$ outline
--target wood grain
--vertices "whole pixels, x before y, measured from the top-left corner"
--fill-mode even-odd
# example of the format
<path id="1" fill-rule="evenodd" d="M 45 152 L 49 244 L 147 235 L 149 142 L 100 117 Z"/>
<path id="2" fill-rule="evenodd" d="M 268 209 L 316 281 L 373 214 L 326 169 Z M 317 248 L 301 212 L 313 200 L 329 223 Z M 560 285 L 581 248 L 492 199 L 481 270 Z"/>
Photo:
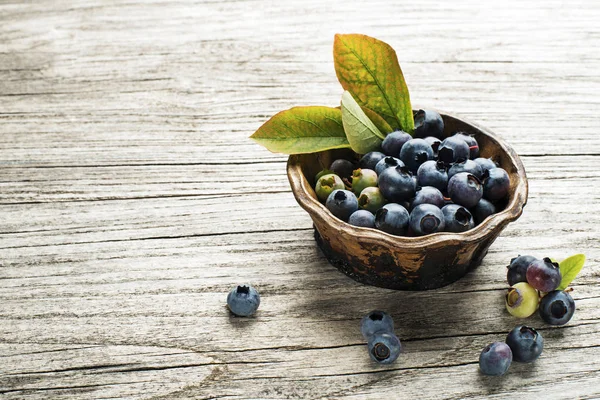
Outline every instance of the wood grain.
<path id="1" fill-rule="evenodd" d="M 0 1 L 0 341 L 0 397 L 8 399 L 343 398 L 600 398 L 600 233 L 599 109 L 600 97 L 600 6 L 590 1 L 505 2 L 492 5 L 474 1 L 369 2 L 240 0 L 182 1 Z M 297 105 L 338 105 L 342 91 L 333 71 L 333 34 L 360 32 L 385 40 L 396 49 L 415 104 L 433 106 L 471 120 L 496 132 L 520 154 L 529 178 L 529 199 L 523 216 L 504 231 L 478 269 L 450 286 L 427 292 L 400 292 L 359 285 L 329 265 L 315 245 L 310 217 L 294 202 L 285 173 L 286 156 L 270 153 L 247 139 L 273 113 Z M 548 327 L 536 316 L 520 321 L 503 311 L 506 263 L 518 253 L 559 258 L 583 252 L 588 263 L 572 287 L 578 311 L 566 327 Z M 499 340 L 519 321 L 540 329 L 546 340 L 544 355 L 533 364 L 514 364 L 504 378 L 485 378 L 476 371 L 479 352 L 487 343 Z M 406 351 L 396 363 L 385 368 L 371 363 L 357 325 L 364 314 L 377 307 L 391 313 Z M 231 318 L 224 305 L 227 292 L 241 281 L 254 284 L 263 296 L 256 318 Z"/>

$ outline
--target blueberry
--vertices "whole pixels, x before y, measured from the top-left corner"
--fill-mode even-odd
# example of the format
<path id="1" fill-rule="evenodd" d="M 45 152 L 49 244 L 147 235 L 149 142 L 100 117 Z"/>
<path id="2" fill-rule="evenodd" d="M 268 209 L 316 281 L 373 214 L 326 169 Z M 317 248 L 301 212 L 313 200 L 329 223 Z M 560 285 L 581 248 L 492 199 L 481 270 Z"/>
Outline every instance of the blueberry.
<path id="1" fill-rule="evenodd" d="M 419 138 L 424 138 L 430 136 L 436 137 L 441 139 L 443 137 L 444 127 L 444 123 L 440 114 L 432 110 L 423 110 L 421 109 L 416 112 L 414 116 L 414 123 L 415 127 L 414 132 L 414 137 Z"/>
<path id="2" fill-rule="evenodd" d="M 470 210 L 474 218 L 476 224 L 479 224 L 485 220 L 489 216 L 496 213 L 496 208 L 494 204 L 487 200 L 482 197 L 477 204 Z"/>
<path id="3" fill-rule="evenodd" d="M 438 150 L 441 143 L 441 140 L 437 138 L 432 136 L 429 136 L 424 138 L 424 140 L 431 146 L 433 151 L 434 151 L 434 155 L 436 158 L 438 154 Z"/>
<path id="4" fill-rule="evenodd" d="M 358 198 L 358 203 L 360 208 L 368 211 L 374 214 L 374 213 L 386 203 L 386 201 L 378 187 L 368 187 L 363 190 Z"/>
<path id="5" fill-rule="evenodd" d="M 575 303 L 570 294 L 564 291 L 555 290 L 547 294 L 541 299 L 539 312 L 542 319 L 549 324 L 554 325 L 565 325 L 572 317 L 575 310 Z"/>
<path id="6" fill-rule="evenodd" d="M 377 310 L 373 310 L 363 317 L 361 321 L 361 332 L 364 338 L 368 340 L 371 336 L 378 332 L 393 333 L 394 329 L 394 324 L 393 320 L 390 315 L 382 311 Z"/>
<path id="7" fill-rule="evenodd" d="M 525 255 L 519 255 L 518 257 L 511 259 L 510 265 L 507 268 L 507 280 L 509 285 L 512 286 L 519 282 L 527 282 L 526 273 L 528 267 L 530 263 L 537 259 L 533 256 Z"/>
<path id="8" fill-rule="evenodd" d="M 382 194 L 387 200 L 398 203 L 400 202 L 409 200 L 414 197 L 416 190 L 416 181 L 414 180 L 412 175 L 406 167 L 402 167 L 386 168 L 379 177 L 378 184 Z"/>
<path id="9" fill-rule="evenodd" d="M 390 133 L 386 136 L 381 145 L 383 153 L 389 156 L 398 157 L 400 153 L 401 147 L 407 142 L 412 139 L 411 135 L 403 131 L 397 131 Z"/>
<path id="10" fill-rule="evenodd" d="M 411 139 L 401 149 L 399 157 L 412 172 L 416 172 L 421 164 L 434 158 L 433 148 L 423 139 Z"/>
<path id="11" fill-rule="evenodd" d="M 328 169 L 324 169 L 317 173 L 315 177 L 315 182 L 317 182 L 322 176 L 330 174 L 333 174 L 334 172 Z"/>
<path id="12" fill-rule="evenodd" d="M 315 189 L 318 198 L 321 202 L 325 202 L 330 194 L 337 189 L 344 189 L 344 184 L 340 177 L 334 174 L 328 174 L 320 177 L 316 184 Z"/>
<path id="13" fill-rule="evenodd" d="M 416 192 L 415 198 L 412 201 L 411 205 L 411 209 L 412 209 L 421 204 L 431 204 L 436 206 L 439 208 L 443 207 L 445 203 L 443 195 L 440 190 L 434 187 L 430 186 L 425 186 Z"/>
<path id="14" fill-rule="evenodd" d="M 359 167 L 361 168 L 375 170 L 376 164 L 382 159 L 386 156 L 384 153 L 376 151 L 372 151 L 372 152 L 367 153 L 360 159 L 359 163 Z"/>
<path id="15" fill-rule="evenodd" d="M 459 205 L 455 204 L 446 205 L 441 209 L 444 216 L 445 230 L 449 232 L 463 232 L 473 228 L 475 224 L 472 216 L 470 212 L 465 208 Z"/>
<path id="16" fill-rule="evenodd" d="M 443 161 L 447 165 L 468 159 L 469 155 L 469 147 L 465 141 L 459 137 L 455 136 L 451 136 L 443 140 L 438 149 L 438 160 Z"/>
<path id="17" fill-rule="evenodd" d="M 542 292 L 550 292 L 556 289 L 560 284 L 562 278 L 558 263 L 552 262 L 552 260 L 548 258 L 544 258 L 543 260 L 536 259 L 531 262 L 527 268 L 526 274 L 527 282 L 536 289 Z"/>
<path id="18" fill-rule="evenodd" d="M 238 316 L 250 316 L 254 314 L 260 305 L 260 296 L 256 289 L 249 285 L 240 285 L 233 289 L 227 296 L 227 304 L 232 313 Z"/>
<path id="19" fill-rule="evenodd" d="M 403 162 L 397 158 L 389 156 L 388 156 L 380 160 L 376 165 L 375 170 L 377 174 L 378 175 L 382 175 L 381 174 L 384 170 L 388 168 L 400 166 L 404 166 Z"/>
<path id="20" fill-rule="evenodd" d="M 352 180 L 351 182 L 352 190 L 357 196 L 367 187 L 373 187 L 377 186 L 378 179 L 377 174 L 374 170 L 366 169 L 359 169 L 361 168 L 355 170 L 352 174 Z"/>
<path id="21" fill-rule="evenodd" d="M 334 173 L 342 178 L 350 179 L 355 168 L 355 164 L 347 160 L 343 159 L 338 159 L 333 161 L 329 169 Z"/>
<path id="22" fill-rule="evenodd" d="M 341 189 L 337 189 L 332 192 L 329 196 L 326 201 L 326 206 L 332 214 L 343 221 L 347 221 L 350 215 L 358 209 L 358 202 L 356 196 L 350 191 Z"/>
<path id="23" fill-rule="evenodd" d="M 520 362 L 531 362 L 537 359 L 541 355 L 543 348 L 543 339 L 542 335 L 532 328 L 520 325 L 514 328 L 508 335 L 506 339 L 506 344 L 511 348 L 514 360 Z"/>
<path id="24" fill-rule="evenodd" d="M 511 287 L 508 291 L 505 298 L 505 303 L 507 311 L 512 315 L 519 318 L 526 318 L 532 315 L 537 310 L 539 302 L 539 295 L 536 289 L 527 283 L 525 282 L 518 282 Z"/>
<path id="25" fill-rule="evenodd" d="M 497 376 L 505 374 L 510 366 L 512 362 L 513 357 L 511 348 L 506 343 L 500 342 L 494 342 L 485 347 L 480 354 L 479 361 L 479 366 L 481 371 L 484 375 Z"/>
<path id="26" fill-rule="evenodd" d="M 375 361 L 382 364 L 388 364 L 392 363 L 397 359 L 401 352 L 402 348 L 400 341 L 393 333 L 377 332 L 368 339 L 368 346 L 370 357 Z"/>
<path id="27" fill-rule="evenodd" d="M 456 163 L 452 164 L 448 171 L 448 179 L 460 172 L 468 172 L 474 175 L 481 180 L 483 175 L 483 171 L 479 164 L 476 163 L 472 160 L 468 159 L 461 162 Z"/>
<path id="28" fill-rule="evenodd" d="M 390 203 L 385 205 L 376 212 L 375 217 L 375 226 L 382 231 L 395 235 L 404 235 L 407 231 L 409 220 L 409 214 L 406 208 L 396 203 Z"/>
<path id="29" fill-rule="evenodd" d="M 493 168 L 497 168 L 498 167 L 494 161 L 488 158 L 475 158 L 474 161 L 478 164 L 479 164 L 483 171 L 489 170 Z"/>
<path id="30" fill-rule="evenodd" d="M 435 187 L 441 191 L 445 191 L 447 186 L 448 180 L 448 176 L 446 168 L 444 162 L 438 162 L 431 160 L 424 163 L 418 168 L 417 175 L 418 184 L 422 186 L 431 186 Z"/>
<path id="31" fill-rule="evenodd" d="M 348 223 L 351 225 L 360 227 L 375 228 L 375 216 L 370 211 L 364 210 L 358 210 L 353 213 L 349 216 Z"/>
<path id="32" fill-rule="evenodd" d="M 440 208 L 431 204 L 422 204 L 415 207 L 410 214 L 409 225 L 413 233 L 418 236 L 426 235 L 444 230 L 445 225 L 444 220 L 444 216 Z"/>
<path id="33" fill-rule="evenodd" d="M 449 197 L 451 198 L 454 203 L 459 204 L 467 208 L 473 207 L 478 203 L 482 196 L 483 190 L 481 183 L 474 175 L 466 172 L 456 173 L 449 181 L 447 189 Z"/>
<path id="34" fill-rule="evenodd" d="M 503 168 L 493 168 L 483 173 L 483 193 L 485 198 L 493 202 L 503 199 L 508 195 L 510 187 L 510 179 L 508 174 Z"/>
<path id="35" fill-rule="evenodd" d="M 475 137 L 464 132 L 458 132 L 453 135 L 462 139 L 466 142 L 469 147 L 469 158 L 473 160 L 479 157 L 479 146 L 477 140 L 474 138 Z"/>

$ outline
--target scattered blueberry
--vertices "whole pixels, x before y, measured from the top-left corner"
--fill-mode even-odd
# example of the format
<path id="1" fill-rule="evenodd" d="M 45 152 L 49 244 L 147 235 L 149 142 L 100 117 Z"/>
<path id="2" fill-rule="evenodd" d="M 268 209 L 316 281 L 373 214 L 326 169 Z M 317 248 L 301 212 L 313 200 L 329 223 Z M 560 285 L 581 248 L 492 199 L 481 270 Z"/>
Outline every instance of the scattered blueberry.
<path id="1" fill-rule="evenodd" d="M 377 186 L 378 179 L 377 174 L 374 170 L 366 169 L 360 169 L 360 168 L 353 171 L 351 184 L 352 190 L 357 196 L 367 187 L 373 187 Z"/>
<path id="2" fill-rule="evenodd" d="M 367 153 L 360 159 L 359 163 L 359 167 L 362 168 L 366 169 L 375 170 L 376 164 L 382 159 L 386 156 L 383 152 L 374 151 L 372 152 Z"/>
<path id="3" fill-rule="evenodd" d="M 409 170 L 416 173 L 420 165 L 429 160 L 434 158 L 434 151 L 426 140 L 416 138 L 418 139 L 412 139 L 405 143 L 400 152 L 399 157 Z"/>
<path id="4" fill-rule="evenodd" d="M 484 375 L 497 376 L 505 374 L 510 366 L 512 362 L 513 357 L 511 348 L 505 342 L 494 342 L 485 347 L 480 354 L 479 361 L 479 366 L 481 371 Z"/>
<path id="5" fill-rule="evenodd" d="M 550 292 L 556 289 L 560 284 L 562 278 L 558 264 L 547 258 L 542 259 L 544 260 L 536 259 L 531 262 L 528 267 L 526 273 L 527 282 L 534 288 L 542 292 Z"/>
<path id="6" fill-rule="evenodd" d="M 511 259 L 510 265 L 508 266 L 507 277 L 508 284 L 511 286 L 519 282 L 527 282 L 526 274 L 529 264 L 537 258 L 528 255 L 518 256 L 518 257 Z"/>
<path id="7" fill-rule="evenodd" d="M 511 287 L 508 291 L 505 298 L 505 303 L 507 311 L 512 315 L 519 318 L 526 318 L 532 315 L 537 310 L 539 302 L 539 295 L 536 289 L 527 283 L 525 282 L 518 282 Z"/>
<path id="8" fill-rule="evenodd" d="M 444 230 L 444 216 L 441 210 L 437 206 L 430 204 L 422 204 L 417 206 L 411 211 L 409 219 L 409 225 L 413 233 L 418 236 L 426 235 Z"/>
<path id="9" fill-rule="evenodd" d="M 378 182 L 381 192 L 386 199 L 393 202 L 400 202 L 408 200 L 414 197 L 416 190 L 416 183 L 410 171 L 405 167 L 397 167 L 385 169 L 379 177 Z"/>
<path id="10" fill-rule="evenodd" d="M 415 127 L 414 132 L 414 137 L 419 138 L 424 138 L 430 136 L 439 138 L 443 138 L 444 128 L 444 123 L 440 114 L 432 110 L 423 110 L 421 109 L 416 112 L 414 116 L 414 123 Z"/>
<path id="11" fill-rule="evenodd" d="M 466 231 L 474 227 L 474 222 L 473 217 L 469 211 L 465 208 L 459 205 L 455 204 L 449 204 L 444 206 L 441 210 L 444 216 L 445 231 L 454 232 L 458 233 Z"/>
<path id="12" fill-rule="evenodd" d="M 393 320 L 390 315 L 382 311 L 377 310 L 373 310 L 363 317 L 361 321 L 361 332 L 364 338 L 367 339 L 377 332 L 381 332 L 394 333 L 394 324 Z"/>
<path id="13" fill-rule="evenodd" d="M 227 303 L 229 308 L 234 315 L 247 317 L 254 314 L 260 305 L 260 296 L 256 289 L 249 285 L 240 285 L 233 289 L 227 296 Z"/>
<path id="14" fill-rule="evenodd" d="M 483 189 L 480 181 L 472 174 L 465 172 L 461 172 L 453 176 L 448 183 L 448 194 L 454 203 L 461 205 L 467 208 L 474 207 L 480 200 L 483 194 Z"/>
<path id="15" fill-rule="evenodd" d="M 345 159 L 338 159 L 333 161 L 329 169 L 338 176 L 342 178 L 350 179 L 354 170 L 356 167 L 353 163 Z"/>
<path id="16" fill-rule="evenodd" d="M 375 224 L 377 228 L 385 232 L 395 235 L 404 235 L 407 231 L 409 220 L 409 214 L 406 208 L 396 203 L 388 203 L 376 212 L 375 219 Z"/>
<path id="17" fill-rule="evenodd" d="M 400 153 L 402 146 L 407 142 L 412 139 L 411 135 L 403 131 L 394 131 L 396 132 L 389 133 L 382 142 L 381 146 L 383 153 L 389 156 L 398 157 Z"/>
<path id="18" fill-rule="evenodd" d="M 382 175 L 381 174 L 385 169 L 400 166 L 404 166 L 404 163 L 399 159 L 394 157 L 388 156 L 380 160 L 376 165 L 375 170 L 377 174 L 378 175 Z"/>
<path id="19" fill-rule="evenodd" d="M 326 206 L 329 211 L 335 216 L 343 221 L 347 221 L 351 214 L 355 212 L 358 208 L 358 202 L 356 196 L 350 191 L 341 189 L 337 189 L 332 192 L 329 196 L 326 201 Z"/>
<path id="20" fill-rule="evenodd" d="M 393 333 L 377 332 L 368 339 L 368 347 L 371 358 L 375 361 L 382 364 L 388 364 L 392 363 L 397 359 L 401 352 L 402 348 L 400 341 Z"/>
<path id="21" fill-rule="evenodd" d="M 520 325 L 514 328 L 508 335 L 506 339 L 506 344 L 511 348 L 514 360 L 518 362 L 524 362 L 526 363 L 535 361 L 541 354 L 543 350 L 543 339 L 542 335 L 532 328 Z"/>
<path id="22" fill-rule="evenodd" d="M 545 295 L 540 302 L 539 313 L 542 319 L 549 324 L 554 325 L 565 325 L 572 317 L 575 310 L 575 303 L 570 294 L 564 291 L 555 290 Z"/>
<path id="23" fill-rule="evenodd" d="M 447 170 L 444 163 L 438 161 L 430 160 L 422 164 L 418 169 L 417 174 L 417 178 L 419 185 L 424 186 L 431 186 L 435 187 L 441 191 L 445 191 L 447 186 L 448 181 L 448 177 Z"/>
<path id="24" fill-rule="evenodd" d="M 364 210 L 357 210 L 351 214 L 347 222 L 351 225 L 360 227 L 375 228 L 375 216 L 370 211 Z"/>
<path id="25" fill-rule="evenodd" d="M 483 173 L 483 194 L 485 198 L 491 201 L 497 201 L 503 199 L 508 195 L 510 187 L 510 179 L 508 174 L 503 168 L 493 168 Z"/>
<path id="26" fill-rule="evenodd" d="M 436 206 L 439 208 L 443 207 L 445 203 L 444 197 L 440 190 L 434 187 L 430 186 L 424 186 L 416 192 L 415 197 L 412 201 L 411 205 L 411 209 L 413 209 L 417 206 L 421 204 L 431 204 Z"/>

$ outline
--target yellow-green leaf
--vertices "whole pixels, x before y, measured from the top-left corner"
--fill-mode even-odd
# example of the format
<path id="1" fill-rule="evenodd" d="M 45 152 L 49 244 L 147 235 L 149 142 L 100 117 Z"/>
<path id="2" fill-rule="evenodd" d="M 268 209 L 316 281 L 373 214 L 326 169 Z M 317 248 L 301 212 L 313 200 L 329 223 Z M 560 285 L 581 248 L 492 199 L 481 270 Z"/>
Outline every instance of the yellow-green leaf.
<path id="1" fill-rule="evenodd" d="M 312 153 L 332 149 L 346 148 L 350 147 L 343 128 L 341 112 L 338 108 L 319 106 L 309 106 L 305 107 L 295 107 L 278 113 L 262 125 L 250 138 L 262 145 L 272 152 L 290 154 Z"/>
<path id="2" fill-rule="evenodd" d="M 562 277 L 561 283 L 556 290 L 565 290 L 568 286 L 575 278 L 581 270 L 584 265 L 585 261 L 585 255 L 581 254 L 577 254 L 567 258 L 563 260 L 559 263 L 559 267 Z"/>
<path id="3" fill-rule="evenodd" d="M 356 153 L 365 154 L 380 147 L 384 136 L 367 116 L 349 92 L 345 91 L 342 96 L 341 103 L 341 110 L 343 126 L 349 143 L 351 147 Z"/>
<path id="4" fill-rule="evenodd" d="M 369 108 L 379 114 L 394 128 L 399 128 L 411 134 L 414 129 L 414 123 L 409 93 L 394 49 L 384 42 L 368 36 L 357 34 L 336 34 L 334 40 L 334 61 L 336 74 L 343 88 L 351 93 L 359 104 Z"/>
<path id="5" fill-rule="evenodd" d="M 380 132 L 386 135 L 394 131 L 394 130 L 385 119 L 378 114 L 374 111 L 366 107 L 362 106 L 361 108 L 367 116 L 373 123 L 377 127 Z"/>

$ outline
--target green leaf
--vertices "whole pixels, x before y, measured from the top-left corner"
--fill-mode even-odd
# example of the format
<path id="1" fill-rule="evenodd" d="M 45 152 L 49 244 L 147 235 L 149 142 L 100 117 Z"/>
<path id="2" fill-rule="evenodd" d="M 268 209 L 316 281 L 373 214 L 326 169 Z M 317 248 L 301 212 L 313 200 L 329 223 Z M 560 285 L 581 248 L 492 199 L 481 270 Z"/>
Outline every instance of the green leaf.
<path id="1" fill-rule="evenodd" d="M 585 255 L 581 254 L 577 254 L 567 258 L 563 260 L 559 263 L 559 267 L 562 277 L 561 283 L 556 290 L 565 290 L 568 286 L 575 278 L 581 270 L 584 265 L 585 261 Z"/>
<path id="2" fill-rule="evenodd" d="M 351 93 L 359 104 L 369 108 L 379 114 L 394 128 L 399 128 L 407 132 L 412 133 L 414 129 L 414 123 L 409 93 L 395 52 L 391 46 L 374 38 L 358 34 L 336 34 L 334 40 L 334 61 L 336 74 L 343 88 Z"/>
<path id="3" fill-rule="evenodd" d="M 383 138 L 385 137 L 365 114 L 359 105 L 348 91 L 345 91 L 342 96 L 341 105 L 341 110 L 343 126 L 349 143 L 352 149 L 359 154 L 365 154 L 380 147 Z"/>
<path id="4" fill-rule="evenodd" d="M 362 106 L 361 108 L 366 115 L 373 123 L 378 129 L 382 133 L 386 136 L 388 134 L 394 131 L 394 130 L 385 119 L 378 114 L 374 111 L 366 107 Z"/>
<path id="5" fill-rule="evenodd" d="M 295 107 L 278 113 L 262 125 L 250 138 L 265 147 L 272 152 L 290 154 L 312 153 L 331 149 L 350 148 L 350 144 L 346 138 L 342 122 L 342 117 L 340 109 L 321 106 L 308 106 L 306 107 Z"/>

